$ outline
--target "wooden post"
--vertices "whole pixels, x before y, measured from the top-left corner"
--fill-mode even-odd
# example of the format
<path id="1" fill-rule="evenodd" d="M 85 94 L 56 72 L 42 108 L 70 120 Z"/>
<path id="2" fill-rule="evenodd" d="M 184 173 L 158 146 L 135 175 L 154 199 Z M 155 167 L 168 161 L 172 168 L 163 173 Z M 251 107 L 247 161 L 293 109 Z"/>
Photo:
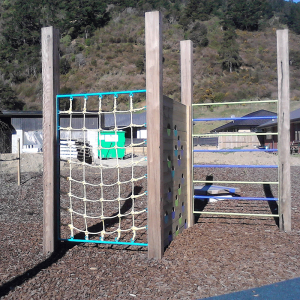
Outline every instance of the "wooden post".
<path id="1" fill-rule="evenodd" d="M 17 151 L 18 155 L 17 153 L 18 167 L 18 172 L 17 170 L 18 176 L 18 186 L 20 186 L 21 180 L 21 165 L 20 150 L 20 138 L 18 138 L 17 143 Z"/>
<path id="2" fill-rule="evenodd" d="M 187 128 L 186 126 L 187 134 L 187 185 L 188 183 L 187 192 L 187 205 L 188 217 L 187 215 L 188 227 L 192 227 L 194 223 L 193 206 L 193 173 L 192 175 L 193 170 L 192 163 L 193 163 L 192 134 L 192 114 L 193 92 L 193 45 L 192 41 L 189 40 L 180 42 L 181 60 L 181 102 L 186 105 L 187 111 Z"/>
<path id="3" fill-rule="evenodd" d="M 43 219 L 43 251 L 45 255 L 53 252 L 56 250 L 58 243 L 58 222 L 57 218 L 58 200 L 57 198 L 59 185 L 58 167 L 59 157 L 57 157 L 57 131 L 56 108 L 56 96 L 59 92 L 59 31 L 52 27 L 42 28 L 42 66 L 43 88 L 43 186 L 44 196 Z"/>
<path id="4" fill-rule="evenodd" d="M 279 224 L 280 230 L 288 232 L 291 231 L 291 195 L 290 172 L 290 98 L 289 75 L 289 64 L 288 29 L 277 30 L 277 59 L 278 81 L 278 130 L 279 170 Z"/>
<path id="5" fill-rule="evenodd" d="M 147 169 L 148 179 L 148 258 L 162 258 L 164 249 L 163 244 L 163 217 L 162 188 L 163 166 L 162 162 L 163 158 L 163 143 L 162 130 L 163 122 L 162 118 L 163 104 L 163 99 L 162 80 L 163 76 L 162 63 L 162 18 L 160 12 L 157 11 L 153 12 L 147 12 L 145 15 L 145 33 L 146 55 L 146 88 L 147 122 L 147 149 L 148 171 Z"/>

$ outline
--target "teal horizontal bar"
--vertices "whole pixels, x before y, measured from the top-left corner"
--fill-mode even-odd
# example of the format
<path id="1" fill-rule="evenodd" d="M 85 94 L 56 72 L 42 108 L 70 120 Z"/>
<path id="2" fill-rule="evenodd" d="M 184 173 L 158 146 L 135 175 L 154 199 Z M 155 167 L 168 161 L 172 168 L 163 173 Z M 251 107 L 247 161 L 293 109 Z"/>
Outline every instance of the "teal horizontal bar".
<path id="1" fill-rule="evenodd" d="M 87 243 L 107 244 L 117 245 L 121 245 L 138 246 L 147 246 L 149 245 L 144 243 L 126 242 L 108 241 L 93 240 L 77 239 L 59 239 L 62 241 L 74 242 Z"/>
<path id="2" fill-rule="evenodd" d="M 131 91 L 124 91 L 106 92 L 93 93 L 79 94 L 71 94 L 61 95 L 57 95 L 57 99 L 58 98 L 82 97 L 96 96 L 111 95 L 128 94 L 140 93 L 144 93 L 147 91 L 145 90 L 135 90 Z"/>

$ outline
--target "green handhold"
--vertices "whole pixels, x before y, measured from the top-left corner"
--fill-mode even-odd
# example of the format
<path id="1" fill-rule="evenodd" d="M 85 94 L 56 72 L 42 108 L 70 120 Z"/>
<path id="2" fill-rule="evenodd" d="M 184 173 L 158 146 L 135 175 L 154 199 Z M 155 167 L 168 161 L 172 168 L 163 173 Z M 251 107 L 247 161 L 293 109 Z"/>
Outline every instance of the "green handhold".
<path id="1" fill-rule="evenodd" d="M 171 134 L 171 129 L 168 128 L 167 131 L 168 136 L 172 135 Z"/>

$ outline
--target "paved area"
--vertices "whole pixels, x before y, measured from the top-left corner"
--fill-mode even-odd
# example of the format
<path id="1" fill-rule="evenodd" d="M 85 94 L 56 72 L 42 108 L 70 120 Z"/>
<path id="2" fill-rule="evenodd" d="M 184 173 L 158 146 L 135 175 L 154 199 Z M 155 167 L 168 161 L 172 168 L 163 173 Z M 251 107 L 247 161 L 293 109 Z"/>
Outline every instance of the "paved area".
<path id="1" fill-rule="evenodd" d="M 300 277 L 297 278 L 269 285 L 264 286 L 259 288 L 251 289 L 239 292 L 218 296 L 206 298 L 204 299 L 213 300 L 248 300 L 252 299 L 269 300 L 300 300 Z"/>

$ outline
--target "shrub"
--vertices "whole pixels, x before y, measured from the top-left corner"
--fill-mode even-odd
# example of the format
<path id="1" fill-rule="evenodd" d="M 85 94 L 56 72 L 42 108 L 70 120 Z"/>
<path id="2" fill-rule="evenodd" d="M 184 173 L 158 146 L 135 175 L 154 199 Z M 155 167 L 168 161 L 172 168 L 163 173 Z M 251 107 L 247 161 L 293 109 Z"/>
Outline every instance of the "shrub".
<path id="1" fill-rule="evenodd" d="M 209 40 L 208 42 L 207 33 L 207 28 L 205 24 L 198 22 L 193 26 L 193 27 L 190 33 L 190 38 L 194 44 L 196 46 L 200 46 L 204 47 L 208 46 Z"/>
<path id="2" fill-rule="evenodd" d="M 60 61 L 60 74 L 66 75 L 64 74 L 66 74 L 71 70 L 71 66 L 69 62 L 66 58 L 62 58 Z"/>
<path id="3" fill-rule="evenodd" d="M 72 39 L 70 35 L 68 35 L 64 36 L 64 37 L 60 39 L 61 43 L 62 43 L 66 46 L 69 46 L 71 42 Z"/>

